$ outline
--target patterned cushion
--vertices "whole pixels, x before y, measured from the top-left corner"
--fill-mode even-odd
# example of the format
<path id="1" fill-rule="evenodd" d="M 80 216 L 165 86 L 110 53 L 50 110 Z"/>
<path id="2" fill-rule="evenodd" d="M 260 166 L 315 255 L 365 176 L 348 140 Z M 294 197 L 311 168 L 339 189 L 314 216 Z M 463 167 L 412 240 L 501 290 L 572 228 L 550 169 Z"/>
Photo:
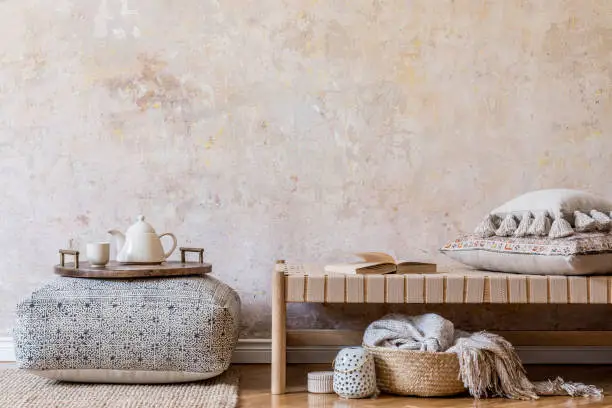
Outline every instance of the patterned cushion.
<path id="1" fill-rule="evenodd" d="M 17 360 L 20 368 L 33 370 L 44 376 L 67 380 L 105 382 L 174 382 L 208 378 L 221 373 L 228 367 L 238 336 L 240 304 L 239 297 L 230 287 L 210 276 L 193 276 L 174 278 L 118 280 L 59 278 L 39 289 L 18 305 L 16 326 L 14 331 Z"/>
<path id="2" fill-rule="evenodd" d="M 580 275 L 603 274 L 612 273 L 612 234 L 599 232 L 593 233 L 580 233 L 560 239 L 554 239 L 547 237 L 535 237 L 523 238 L 494 236 L 485 238 L 472 234 L 462 236 L 444 245 L 440 250 L 446 255 L 464 264 L 480 269 L 504 272 L 531 274 L 560 275 Z"/>

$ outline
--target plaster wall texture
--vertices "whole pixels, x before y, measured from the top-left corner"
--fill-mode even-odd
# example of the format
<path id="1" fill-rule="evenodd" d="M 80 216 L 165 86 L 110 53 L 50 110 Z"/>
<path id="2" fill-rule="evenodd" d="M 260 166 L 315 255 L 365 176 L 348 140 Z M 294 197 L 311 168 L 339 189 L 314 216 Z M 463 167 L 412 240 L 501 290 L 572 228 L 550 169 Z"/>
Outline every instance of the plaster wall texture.
<path id="1" fill-rule="evenodd" d="M 126 228 L 142 212 L 159 232 L 174 231 L 182 245 L 204 246 L 218 276 L 238 290 L 243 300 L 243 337 L 268 336 L 270 316 L 270 274 L 275 259 L 333 261 L 353 250 L 386 250 L 403 257 L 451 265 L 437 250 L 444 241 L 473 228 L 485 212 L 513 196 L 538 188 L 564 187 L 586 189 L 612 198 L 610 168 L 612 117 L 612 5 L 608 2 L 579 0 L 499 1 L 377 1 L 115 0 L 75 1 L 7 0 L 0 3 L 0 204 L 0 336 L 9 334 L 16 302 L 51 276 L 59 247 L 84 248 L 86 242 L 105 240 L 107 228 Z M 586 327 L 608 325 L 605 308 L 460 307 L 440 310 L 465 327 L 492 326 Z M 338 327 L 376 316 L 377 311 L 298 306 L 291 308 L 291 325 Z"/>

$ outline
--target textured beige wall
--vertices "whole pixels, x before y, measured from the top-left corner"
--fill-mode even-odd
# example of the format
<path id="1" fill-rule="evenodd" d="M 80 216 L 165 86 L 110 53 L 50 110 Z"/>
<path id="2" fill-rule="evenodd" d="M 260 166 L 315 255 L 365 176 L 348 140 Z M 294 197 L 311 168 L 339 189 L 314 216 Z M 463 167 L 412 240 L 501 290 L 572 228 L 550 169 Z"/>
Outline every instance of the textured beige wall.
<path id="1" fill-rule="evenodd" d="M 541 187 L 583 188 L 612 197 L 610 169 L 612 118 L 612 4 L 604 1 L 461 1 L 377 1 L 113 0 L 77 1 L 7 0 L 0 3 L 0 218 L 0 336 L 8 334 L 15 302 L 50 277 L 58 248 L 104 239 L 108 227 L 127 227 L 138 213 L 146 214 L 159 232 L 173 231 L 183 244 L 204 245 L 219 277 L 239 289 L 244 305 L 245 336 L 268 334 L 270 271 L 275 258 L 303 260 L 326 258 L 354 249 L 391 250 L 403 256 L 449 263 L 437 253 L 438 246 L 461 230 L 471 230 L 486 210 L 517 194 Z M 606 317 L 605 309 L 547 308 L 487 308 L 443 310 L 469 328 L 484 323 L 551 326 L 553 319 L 567 326 L 590 327 Z M 292 308 L 293 323 L 334 325 L 340 308 L 307 308 Z M 361 311 L 352 311 L 351 316 L 359 321 Z"/>

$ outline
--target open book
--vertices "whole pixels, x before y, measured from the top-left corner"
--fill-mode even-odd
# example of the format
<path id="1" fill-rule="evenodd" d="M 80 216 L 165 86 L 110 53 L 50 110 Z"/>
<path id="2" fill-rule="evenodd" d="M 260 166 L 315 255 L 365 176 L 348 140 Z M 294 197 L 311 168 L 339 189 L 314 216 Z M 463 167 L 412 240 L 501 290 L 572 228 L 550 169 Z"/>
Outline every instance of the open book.
<path id="1" fill-rule="evenodd" d="M 356 253 L 363 260 L 361 262 L 325 265 L 325 272 L 329 272 L 351 274 L 380 274 L 397 273 L 401 274 L 422 273 L 436 273 L 436 264 L 416 262 L 402 261 L 397 260 L 392 256 L 388 254 L 379 252 Z"/>

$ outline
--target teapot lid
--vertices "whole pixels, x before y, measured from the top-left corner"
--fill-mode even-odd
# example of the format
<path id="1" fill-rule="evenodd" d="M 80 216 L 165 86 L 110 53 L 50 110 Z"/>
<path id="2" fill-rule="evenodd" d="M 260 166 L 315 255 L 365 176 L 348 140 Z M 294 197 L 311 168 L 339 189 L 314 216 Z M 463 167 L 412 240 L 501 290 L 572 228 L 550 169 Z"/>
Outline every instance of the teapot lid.
<path id="1" fill-rule="evenodd" d="M 153 227 L 148 223 L 144 221 L 145 217 L 143 215 L 139 215 L 138 218 L 137 222 L 128 228 L 127 233 L 128 234 L 135 233 L 139 234 L 146 233 L 155 233 L 155 231 Z"/>

